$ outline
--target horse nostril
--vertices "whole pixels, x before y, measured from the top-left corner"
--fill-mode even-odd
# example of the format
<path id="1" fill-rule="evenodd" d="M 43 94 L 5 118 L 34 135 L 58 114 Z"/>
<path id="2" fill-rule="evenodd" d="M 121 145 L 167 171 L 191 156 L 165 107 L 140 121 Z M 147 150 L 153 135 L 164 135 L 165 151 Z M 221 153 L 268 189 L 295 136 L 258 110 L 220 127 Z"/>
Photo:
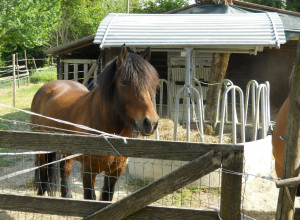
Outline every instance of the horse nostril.
<path id="1" fill-rule="evenodd" d="M 147 118 L 145 118 L 143 124 L 144 128 L 149 129 L 151 129 L 151 123 L 149 119 Z"/>

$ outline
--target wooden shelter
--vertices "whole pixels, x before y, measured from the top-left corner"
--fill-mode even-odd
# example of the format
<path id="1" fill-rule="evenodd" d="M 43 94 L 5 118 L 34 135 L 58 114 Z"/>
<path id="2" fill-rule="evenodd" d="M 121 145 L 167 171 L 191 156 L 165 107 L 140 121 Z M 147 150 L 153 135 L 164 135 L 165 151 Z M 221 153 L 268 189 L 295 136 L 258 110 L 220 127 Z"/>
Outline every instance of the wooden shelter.
<path id="1" fill-rule="evenodd" d="M 198 78 L 203 82 L 211 82 L 217 80 L 213 75 L 217 75 L 217 79 L 221 79 L 225 77 L 230 79 L 237 85 L 244 89 L 248 81 L 254 79 L 260 82 L 269 81 L 271 86 L 271 104 L 278 107 L 283 101 L 289 92 L 288 77 L 291 72 L 296 52 L 296 42 L 297 38 L 293 38 L 299 34 L 300 13 L 293 12 L 240 1 L 233 0 L 230 5 L 226 5 L 228 2 L 208 0 L 199 0 L 196 4 L 172 11 L 168 12 L 170 14 L 216 14 L 229 13 L 235 10 L 241 13 L 255 13 L 260 11 L 277 12 L 283 22 L 287 39 L 286 43 L 280 45 L 280 48 L 274 48 L 264 47 L 262 52 L 257 52 L 256 55 L 244 53 L 235 53 L 238 51 L 226 50 L 220 51 L 216 53 L 216 50 L 206 51 L 195 56 L 198 62 L 196 62 Z M 91 36 L 45 51 L 46 53 L 58 56 L 58 78 L 63 79 L 73 79 L 83 82 L 84 78 L 92 76 L 97 77 L 97 69 L 100 70 L 105 63 L 115 56 L 118 49 L 113 47 L 107 48 L 100 50 L 99 45 L 93 44 L 94 36 Z M 161 78 L 168 81 L 176 79 L 175 88 L 180 87 L 184 82 L 184 78 L 182 73 L 185 62 L 181 52 L 171 51 L 163 48 L 152 52 L 151 62 L 159 72 Z M 168 99 L 166 91 L 164 91 L 164 103 Z M 87 78 L 84 83 L 88 85 Z M 173 95 L 169 100 L 174 99 Z"/>

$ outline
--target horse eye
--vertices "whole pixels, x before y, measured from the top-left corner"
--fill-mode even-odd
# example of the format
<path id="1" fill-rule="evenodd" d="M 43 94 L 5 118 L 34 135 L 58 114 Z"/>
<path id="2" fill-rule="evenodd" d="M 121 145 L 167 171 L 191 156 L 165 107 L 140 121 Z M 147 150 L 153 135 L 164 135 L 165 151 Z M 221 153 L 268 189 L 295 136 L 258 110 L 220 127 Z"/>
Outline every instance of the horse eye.
<path id="1" fill-rule="evenodd" d="M 124 86 L 128 85 L 128 81 L 124 80 L 120 80 L 120 84 Z"/>

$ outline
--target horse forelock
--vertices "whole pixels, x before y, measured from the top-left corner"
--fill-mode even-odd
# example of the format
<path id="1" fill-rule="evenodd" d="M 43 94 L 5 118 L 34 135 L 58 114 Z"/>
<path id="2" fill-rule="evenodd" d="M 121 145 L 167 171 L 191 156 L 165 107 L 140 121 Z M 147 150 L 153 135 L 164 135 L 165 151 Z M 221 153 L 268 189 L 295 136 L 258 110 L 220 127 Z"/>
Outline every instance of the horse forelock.
<path id="1" fill-rule="evenodd" d="M 136 54 L 128 53 L 127 57 L 121 64 L 117 70 L 116 62 L 117 58 L 115 58 L 110 62 L 106 66 L 103 70 L 98 78 L 98 82 L 102 97 L 107 101 L 112 100 L 116 81 L 119 76 L 121 80 L 127 80 L 130 86 L 134 88 L 137 93 L 147 90 L 150 94 L 155 93 L 159 85 L 159 79 L 158 74 L 154 67 L 147 61 L 142 58 Z"/>
<path id="2" fill-rule="evenodd" d="M 117 75 L 121 78 L 120 79 L 128 81 L 129 85 L 130 86 L 134 88 L 138 93 L 146 90 L 150 92 L 151 93 L 156 92 L 157 87 L 158 89 L 159 79 L 158 74 L 155 68 L 147 61 L 142 58 L 138 55 L 129 53 L 127 57 L 121 65 L 117 71 Z"/>

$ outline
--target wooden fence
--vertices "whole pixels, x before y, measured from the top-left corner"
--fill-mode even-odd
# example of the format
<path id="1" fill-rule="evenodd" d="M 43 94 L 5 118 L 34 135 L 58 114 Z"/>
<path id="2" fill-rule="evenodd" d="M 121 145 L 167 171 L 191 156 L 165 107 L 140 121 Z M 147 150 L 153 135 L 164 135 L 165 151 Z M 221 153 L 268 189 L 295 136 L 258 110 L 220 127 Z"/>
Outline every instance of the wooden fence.
<path id="1" fill-rule="evenodd" d="M 50 134 L 34 132 L 0 131 L 0 147 L 5 148 L 22 149 L 38 151 L 42 150 L 71 153 L 96 154 L 103 155 L 116 155 L 116 153 L 109 145 L 107 140 L 124 156 L 129 157 L 174 160 L 190 161 L 190 162 L 164 177 L 150 184 L 144 188 L 114 203 L 97 201 L 93 201 L 36 197 L 5 194 L 0 194 L 0 207 L 1 209 L 35 213 L 50 214 L 73 216 L 80 216 L 89 219 L 99 219 L 99 216 L 106 216 L 113 213 L 116 220 L 117 219 L 127 218 L 144 219 L 150 216 L 165 219 L 219 219 L 217 211 L 180 208 L 176 208 L 148 206 L 153 202 L 195 180 L 221 167 L 236 172 L 241 173 L 243 169 L 243 145 L 210 144 L 179 142 L 132 139 L 128 138 L 126 144 L 122 139 L 114 138 L 107 138 L 91 136 L 56 134 Z M 221 208 L 220 212 L 222 219 L 240 219 L 241 215 L 241 198 L 242 176 L 228 173 L 222 173 L 221 196 Z"/>

